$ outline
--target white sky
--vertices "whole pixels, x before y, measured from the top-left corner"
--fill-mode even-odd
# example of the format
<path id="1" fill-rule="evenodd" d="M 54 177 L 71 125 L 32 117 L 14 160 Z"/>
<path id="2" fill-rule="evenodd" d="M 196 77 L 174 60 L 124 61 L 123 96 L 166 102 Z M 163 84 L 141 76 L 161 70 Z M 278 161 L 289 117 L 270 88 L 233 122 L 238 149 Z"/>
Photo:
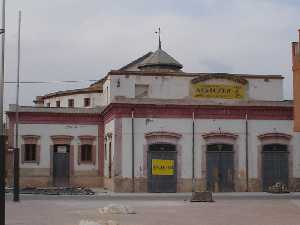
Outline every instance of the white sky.
<path id="1" fill-rule="evenodd" d="M 298 37 L 297 31 L 300 26 L 300 2 L 295 0 L 282 1 L 278 0 L 171 0 L 154 0 L 150 1 L 142 0 L 114 0 L 110 1 L 92 0 L 11 0 L 7 2 L 6 65 L 5 81 L 16 81 L 17 51 L 17 20 L 18 10 L 22 9 L 22 36 L 21 81 L 84 80 L 99 79 L 112 69 L 117 69 L 144 54 L 157 48 L 157 41 L 154 32 L 159 25 L 162 30 L 163 49 L 184 65 L 184 72 L 213 72 L 267 74 L 280 74 L 285 77 L 284 88 L 284 95 L 286 99 L 292 99 L 291 58 L 290 47 L 292 41 L 296 41 Z M 47 84 L 33 85 L 25 84 L 21 86 L 21 104 L 32 105 L 32 101 L 36 96 L 59 90 L 70 89 L 87 86 L 88 82 L 77 84 Z M 15 102 L 15 85 L 7 84 L 5 88 L 5 105 Z"/>

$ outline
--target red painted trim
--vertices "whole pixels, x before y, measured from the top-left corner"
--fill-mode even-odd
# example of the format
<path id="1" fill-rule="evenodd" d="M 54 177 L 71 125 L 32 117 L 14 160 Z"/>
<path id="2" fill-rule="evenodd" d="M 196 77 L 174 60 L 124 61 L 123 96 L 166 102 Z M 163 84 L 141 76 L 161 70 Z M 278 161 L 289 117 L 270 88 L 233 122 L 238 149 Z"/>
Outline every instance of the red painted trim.
<path id="1" fill-rule="evenodd" d="M 96 136 L 90 135 L 81 135 L 77 137 L 81 140 L 79 141 L 89 141 L 93 142 L 96 138 Z"/>
<path id="2" fill-rule="evenodd" d="M 159 132 L 153 132 L 147 133 L 145 134 L 145 138 L 153 138 L 157 137 L 172 138 L 179 139 L 183 136 L 180 134 L 172 132 L 167 132 L 161 131 Z"/>
<path id="3" fill-rule="evenodd" d="M 293 120 L 293 106 L 235 106 L 213 105 L 166 105 L 144 104 L 114 103 L 110 103 L 101 114 L 82 114 L 64 113 L 20 112 L 20 122 L 26 124 L 58 124 L 97 124 L 103 120 L 106 124 L 116 118 L 127 118 L 131 117 L 132 110 L 134 109 L 136 118 L 191 118 L 194 111 L 196 119 L 245 119 L 245 115 L 248 114 L 248 119 L 257 120 Z M 10 120 L 14 120 L 15 113 L 9 112 L 7 114 Z"/>
<path id="4" fill-rule="evenodd" d="M 202 135 L 202 136 L 204 139 L 215 138 L 226 138 L 233 139 L 233 140 L 237 139 L 238 135 L 232 133 L 226 132 L 210 132 L 212 133 L 207 133 Z"/>
<path id="5" fill-rule="evenodd" d="M 257 137 L 261 140 L 262 140 L 270 138 L 280 138 L 288 140 L 289 140 L 293 137 L 291 135 L 283 133 L 264 133 L 266 134 L 262 134 Z"/>
<path id="6" fill-rule="evenodd" d="M 131 113 L 134 108 L 135 116 L 137 118 L 145 118 L 149 117 L 154 118 L 192 118 L 193 111 L 195 114 L 195 119 L 245 119 L 245 115 L 248 114 L 248 119 L 253 120 L 293 120 L 293 107 L 277 106 L 232 106 L 212 105 L 214 106 L 206 105 L 165 105 L 143 104 L 111 103 L 102 113 L 103 118 L 106 124 L 114 118 L 120 118 L 124 117 L 127 118 L 131 117 Z"/>
<path id="7" fill-rule="evenodd" d="M 29 124 L 29 123 L 38 124 L 58 124 L 56 123 L 63 124 L 93 124 L 97 123 L 101 120 L 100 115 L 96 114 L 84 114 L 62 113 L 58 113 L 28 112 L 21 112 L 19 115 L 20 123 Z M 15 120 L 15 113 L 10 112 L 6 112 L 10 120 L 12 119 Z"/>

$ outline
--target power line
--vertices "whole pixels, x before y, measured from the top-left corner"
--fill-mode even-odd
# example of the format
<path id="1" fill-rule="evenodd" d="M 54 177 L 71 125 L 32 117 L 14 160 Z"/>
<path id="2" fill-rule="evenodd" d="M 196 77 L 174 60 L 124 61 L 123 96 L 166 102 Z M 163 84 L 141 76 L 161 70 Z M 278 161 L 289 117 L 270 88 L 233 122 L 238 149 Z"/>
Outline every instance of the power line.
<path id="1" fill-rule="evenodd" d="M 18 83 L 23 84 L 44 84 L 65 83 L 76 83 L 91 82 L 95 82 L 99 80 L 66 80 L 64 81 L 21 81 Z M 14 81 L 6 81 L 3 83 L 8 84 L 15 84 L 18 82 Z"/>

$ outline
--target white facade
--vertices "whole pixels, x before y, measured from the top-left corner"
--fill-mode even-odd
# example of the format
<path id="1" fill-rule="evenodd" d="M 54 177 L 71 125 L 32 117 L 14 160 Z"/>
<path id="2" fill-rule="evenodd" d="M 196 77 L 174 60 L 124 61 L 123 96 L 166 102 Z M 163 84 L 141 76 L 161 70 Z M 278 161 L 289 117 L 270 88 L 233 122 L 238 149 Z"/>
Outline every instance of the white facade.
<path id="1" fill-rule="evenodd" d="M 59 101 L 60 103 L 60 107 L 68 107 L 68 101 L 69 99 L 73 99 L 74 101 L 74 107 L 82 108 L 92 108 L 97 106 L 101 106 L 105 105 L 105 103 L 103 99 L 103 94 L 101 93 L 88 93 L 86 94 L 75 94 L 59 96 L 48 98 L 44 100 L 44 106 L 46 106 L 47 107 L 49 103 L 50 105 L 50 107 L 56 107 L 56 102 Z M 90 100 L 90 106 L 85 107 L 87 106 L 84 105 L 84 100 L 85 98 L 89 98 Z"/>
<path id="2" fill-rule="evenodd" d="M 122 75 L 110 75 L 104 85 L 104 90 L 109 89 L 109 97 L 108 95 L 109 103 L 113 101 L 115 97 L 136 98 L 135 93 L 136 85 L 148 85 L 148 94 L 147 98 L 160 99 L 185 99 L 190 98 L 190 84 L 191 80 L 196 77 L 184 76 L 160 76 Z M 275 79 L 249 78 L 245 78 L 248 82 L 247 88 L 247 92 L 248 100 L 275 101 L 283 101 L 283 79 Z M 218 83 L 222 83 L 227 82 L 226 80 L 218 80 Z M 208 83 L 212 82 L 216 84 L 216 80 L 212 80 L 207 82 Z M 104 92 L 104 96 L 107 94 Z"/>
<path id="3" fill-rule="evenodd" d="M 60 135 L 69 135 L 74 137 L 71 143 L 74 147 L 74 167 L 75 171 L 98 170 L 98 161 L 94 164 L 78 164 L 78 148 L 81 144 L 78 136 L 85 135 L 96 136 L 95 145 L 97 146 L 96 159 L 98 155 L 98 127 L 95 125 L 62 124 L 20 124 L 19 129 L 19 147 L 21 150 L 21 145 L 24 144 L 23 135 L 35 135 L 39 136 L 40 151 L 40 160 L 39 164 L 35 163 L 21 163 L 19 168 L 50 168 L 50 146 L 53 145 L 52 141 L 51 136 Z"/>
<path id="4" fill-rule="evenodd" d="M 182 149 L 182 170 L 181 172 L 182 178 L 192 178 L 192 119 L 170 119 L 148 118 L 136 118 L 134 129 L 136 155 L 135 158 L 135 177 L 143 177 L 142 171 L 144 160 L 144 149 L 147 144 L 145 134 L 152 132 L 174 132 L 182 135 L 178 143 Z M 238 171 L 245 171 L 245 120 L 233 120 L 211 119 L 197 119 L 195 122 L 195 176 L 201 179 L 201 165 L 203 154 L 206 150 L 206 142 L 201 135 L 213 132 L 228 132 L 238 135 L 236 143 L 239 160 L 238 161 Z M 292 121 L 274 120 L 263 121 L 261 120 L 248 120 L 248 132 L 249 142 L 248 146 L 249 156 L 249 174 L 250 178 L 258 178 L 258 170 L 257 159 L 259 152 L 258 146 L 262 145 L 257 136 L 267 133 L 277 132 L 292 135 L 293 137 L 290 141 L 291 146 L 298 146 L 300 136 L 292 132 Z M 123 156 L 122 160 L 122 177 L 131 178 L 131 165 L 132 160 L 131 155 L 132 149 L 131 138 L 131 118 L 126 119 L 122 119 L 122 152 Z M 296 177 L 300 177 L 300 154 L 295 147 L 289 151 L 293 151 L 293 173 Z M 150 122 L 145 122 L 150 120 Z"/>

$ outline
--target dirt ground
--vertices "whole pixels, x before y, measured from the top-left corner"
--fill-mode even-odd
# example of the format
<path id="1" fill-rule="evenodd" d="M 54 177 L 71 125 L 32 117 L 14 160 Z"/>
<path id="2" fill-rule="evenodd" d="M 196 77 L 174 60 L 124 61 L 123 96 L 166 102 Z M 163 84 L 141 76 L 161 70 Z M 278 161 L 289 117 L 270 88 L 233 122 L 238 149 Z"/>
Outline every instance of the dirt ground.
<path id="1" fill-rule="evenodd" d="M 14 203 L 8 200 L 6 210 L 6 225 L 79 225 L 81 220 L 100 221 L 115 220 L 121 225 L 164 225 L 168 224 L 177 225 L 300 225 L 300 199 L 266 199 L 262 200 L 256 199 L 228 199 L 218 200 L 212 203 L 190 203 L 189 201 L 177 200 L 112 200 L 93 200 L 88 198 L 83 200 L 65 199 L 57 199 L 53 200 L 23 200 L 19 203 Z M 111 204 L 121 204 L 131 206 L 136 212 L 136 214 L 120 215 L 111 215 L 109 214 L 101 215 L 97 209 Z"/>

